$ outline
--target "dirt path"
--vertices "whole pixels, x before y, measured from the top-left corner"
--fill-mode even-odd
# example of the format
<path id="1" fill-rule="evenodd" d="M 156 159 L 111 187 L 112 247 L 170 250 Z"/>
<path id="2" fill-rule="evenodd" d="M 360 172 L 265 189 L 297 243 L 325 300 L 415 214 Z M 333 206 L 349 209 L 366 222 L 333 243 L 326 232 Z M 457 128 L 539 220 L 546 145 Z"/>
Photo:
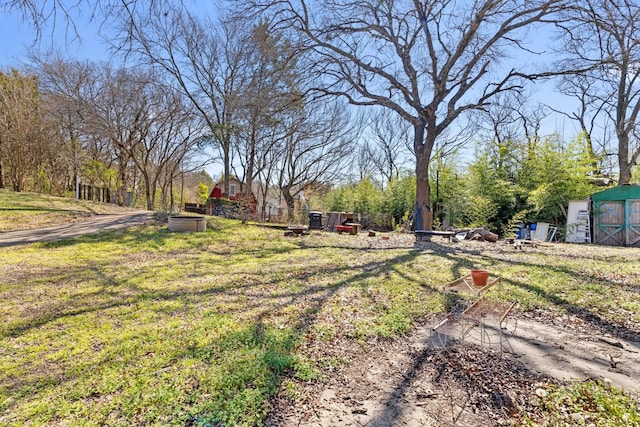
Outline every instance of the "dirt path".
<path id="1" fill-rule="evenodd" d="M 640 392 L 640 343 L 597 333 L 571 324 L 560 326 L 515 316 L 505 330 L 497 331 L 490 326 L 466 332 L 464 339 L 460 330 L 455 327 L 448 329 L 446 334 L 433 333 L 433 323 L 417 328 L 410 337 L 392 341 L 379 341 L 368 349 L 353 343 L 344 342 L 342 349 L 332 351 L 352 353 L 352 362 L 329 377 L 326 383 L 305 390 L 306 398 L 296 401 L 280 396 L 267 423 L 272 426 L 411 426 L 454 426 L 505 425 L 513 415 L 523 411 L 530 413 L 536 410 L 536 390 L 540 385 L 553 379 L 563 381 L 590 378 L 606 381 L 635 393 Z"/>
<path id="2" fill-rule="evenodd" d="M 39 242 L 43 242 L 61 240 L 80 236 L 86 234 L 98 233 L 102 231 L 115 230 L 142 224 L 147 223 L 153 220 L 153 212 L 143 211 L 132 212 L 133 213 L 101 215 L 92 216 L 89 220 L 64 225 L 32 230 L 24 230 L 0 233 L 0 247 Z"/>
<path id="3" fill-rule="evenodd" d="M 510 351 L 519 356 L 522 363 L 530 369 L 561 380 L 567 379 L 590 378 L 609 381 L 613 384 L 632 392 L 640 392 L 640 343 L 597 333 L 547 325 L 530 320 L 520 319 L 516 331 L 507 342 Z"/>

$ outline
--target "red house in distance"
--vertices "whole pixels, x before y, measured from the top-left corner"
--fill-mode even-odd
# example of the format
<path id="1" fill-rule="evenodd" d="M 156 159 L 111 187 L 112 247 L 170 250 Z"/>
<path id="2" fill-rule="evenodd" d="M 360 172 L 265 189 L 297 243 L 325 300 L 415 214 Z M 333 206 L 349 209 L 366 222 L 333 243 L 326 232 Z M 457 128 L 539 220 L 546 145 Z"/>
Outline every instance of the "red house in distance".
<path id="1" fill-rule="evenodd" d="M 229 184 L 229 196 L 223 192 L 224 186 L 224 181 L 218 182 L 209 194 L 209 198 L 214 200 L 221 199 L 226 199 L 234 201 L 246 200 L 247 197 L 245 193 L 240 192 L 240 188 L 247 187 L 235 177 L 230 177 Z M 249 199 L 249 204 L 250 212 L 252 215 L 256 213 L 257 209 L 257 200 L 253 192 L 250 192 Z"/>

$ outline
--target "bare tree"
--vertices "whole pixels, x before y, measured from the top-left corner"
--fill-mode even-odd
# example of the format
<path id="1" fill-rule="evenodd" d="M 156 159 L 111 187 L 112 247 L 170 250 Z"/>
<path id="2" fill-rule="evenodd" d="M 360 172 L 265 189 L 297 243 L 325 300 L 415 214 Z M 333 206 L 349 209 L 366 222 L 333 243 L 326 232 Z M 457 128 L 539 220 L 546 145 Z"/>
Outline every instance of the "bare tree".
<path id="1" fill-rule="evenodd" d="M 65 61 L 59 58 L 49 58 L 32 55 L 33 73 L 39 76 L 40 88 L 49 105 L 52 105 L 51 113 L 58 127 L 58 131 L 61 136 L 61 148 L 64 152 L 68 170 L 69 178 L 66 189 L 73 190 L 75 185 L 79 183 L 81 170 L 91 161 L 94 165 L 105 164 L 104 170 L 108 170 L 110 156 L 108 148 L 102 146 L 100 139 L 92 138 L 85 132 L 87 111 L 84 111 L 84 99 L 90 95 L 84 92 L 91 86 L 95 79 L 94 66 L 88 63 L 73 61 Z M 95 184 L 108 186 L 108 180 L 96 179 Z"/>
<path id="2" fill-rule="evenodd" d="M 608 156 L 609 147 L 606 142 L 609 138 L 607 129 L 602 124 L 601 120 L 607 107 L 607 102 L 601 99 L 592 88 L 598 84 L 594 77 L 584 74 L 564 76 L 558 86 L 560 91 L 576 100 L 579 107 L 573 111 L 563 111 L 548 107 L 556 113 L 568 118 L 577 124 L 586 143 L 586 148 L 591 161 L 592 174 L 596 176 L 601 175 L 605 168 L 609 170 L 608 166 L 604 163 Z"/>
<path id="3" fill-rule="evenodd" d="M 224 164 L 225 194 L 229 194 L 229 179 L 231 164 L 231 151 L 236 125 L 241 86 L 246 77 L 244 73 L 247 57 L 238 34 L 243 29 L 227 21 L 215 21 L 198 17 L 179 6 L 175 6 L 149 2 L 123 3 L 121 10 L 114 9 L 114 13 L 119 13 L 122 24 L 121 38 L 119 47 L 167 74 L 171 80 L 184 94 L 207 125 L 212 138 L 220 149 Z"/>
<path id="4" fill-rule="evenodd" d="M 483 113 L 481 117 L 488 127 L 491 138 L 499 144 L 505 143 L 509 140 L 514 141 L 518 140 L 533 143 L 541 137 L 540 132 L 543 120 L 547 117 L 549 108 L 541 104 L 537 104 L 533 103 L 529 94 L 519 91 L 514 91 L 501 94 L 495 97 L 492 103 L 483 109 Z"/>
<path id="5" fill-rule="evenodd" d="M 282 148 L 287 135 L 286 132 L 275 132 L 269 135 L 268 140 L 263 140 L 263 143 L 269 145 L 269 149 L 262 151 L 259 158 L 260 165 L 257 169 L 260 182 L 260 194 L 256 195 L 261 198 L 261 219 L 263 220 L 272 213 L 267 211 L 267 205 L 269 198 L 273 193 L 272 189 L 277 188 L 278 167 L 280 163 L 282 152 Z"/>
<path id="6" fill-rule="evenodd" d="M 69 135 L 69 141 L 83 141 L 80 148 L 95 163 L 103 163 L 105 169 L 116 168 L 116 193 L 120 204 L 124 203 L 127 186 L 137 184 L 130 179 L 140 174 L 148 210 L 155 208 L 156 190 L 160 186 L 166 188 L 167 170 L 175 164 L 181 164 L 186 156 L 193 152 L 196 142 L 193 114 L 189 113 L 182 95 L 171 87 L 161 84 L 152 73 L 89 63 L 55 60 L 38 64 L 43 79 L 45 92 L 50 99 L 56 101 L 59 107 L 60 125 Z M 74 166 L 76 171 L 84 170 L 87 175 L 87 162 L 82 162 Z M 163 194 L 163 201 L 166 206 L 167 197 Z"/>
<path id="7" fill-rule="evenodd" d="M 493 140 L 499 145 L 501 145 L 508 141 L 514 141 L 520 139 L 522 135 L 522 127 L 518 115 L 518 109 L 522 107 L 523 103 L 516 96 L 516 99 L 511 98 L 508 96 L 497 96 L 494 103 L 485 109 L 485 113 L 482 117 L 488 132 Z"/>
<path id="8" fill-rule="evenodd" d="M 69 3 L 62 0 L 6 0 L 0 2 L 0 9 L 5 10 L 12 10 L 17 12 L 21 15 L 22 20 L 31 24 L 36 31 L 34 41 L 39 40 L 42 35 L 43 27 L 48 23 L 54 27 L 57 25 L 63 25 L 69 34 L 74 36 L 78 33 L 72 16 L 79 8 L 81 1 Z M 91 7 L 92 9 L 98 4 L 97 0 Z"/>
<path id="9" fill-rule="evenodd" d="M 365 141 L 360 144 L 353 154 L 353 161 L 356 166 L 356 171 L 355 178 L 350 175 L 345 178 L 348 180 L 354 180 L 352 179 L 362 180 L 368 177 L 373 177 L 376 173 L 376 168 L 373 158 L 373 151 L 368 142 Z"/>
<path id="10" fill-rule="evenodd" d="M 199 130 L 192 114 L 189 113 L 182 97 L 177 91 L 165 86 L 154 85 L 141 93 L 145 96 L 144 103 L 149 107 L 140 112 L 146 116 L 140 122 L 140 142 L 130 147 L 131 159 L 143 177 L 147 210 L 154 210 L 156 203 L 156 191 L 159 185 L 165 190 L 162 195 L 163 209 L 168 210 L 167 185 L 171 183 L 175 175 L 174 165 L 182 164 L 189 155 L 195 151 Z"/>
<path id="11" fill-rule="evenodd" d="M 77 100 L 82 104 L 86 122 L 85 132 L 97 140 L 107 141 L 117 169 L 116 180 L 116 194 L 120 205 L 125 203 L 128 187 L 134 188 L 138 185 L 137 178 L 132 162 L 132 153 L 136 152 L 148 129 L 147 119 L 149 106 L 145 99 L 151 86 L 151 76 L 145 72 L 135 73 L 123 68 L 114 69 L 107 65 L 101 66 L 93 65 L 94 78 L 84 92 L 87 96 Z"/>
<path id="12" fill-rule="evenodd" d="M 486 136 L 487 144 L 486 149 L 492 159 L 496 174 L 501 179 L 506 179 L 513 182 L 517 179 L 516 169 L 518 163 L 530 157 L 541 139 L 540 131 L 543 119 L 547 117 L 548 111 L 544 105 L 533 104 L 528 96 L 521 92 L 511 92 L 501 94 L 495 97 L 491 105 L 487 106 L 482 113 L 477 115 Z"/>
<path id="13" fill-rule="evenodd" d="M 38 82 L 36 77 L 31 75 L 24 75 L 16 70 L 6 73 L 0 72 L 0 175 L 7 176 L 14 191 L 24 191 L 27 177 L 34 177 L 39 167 L 53 152 L 50 148 L 53 141 L 42 98 L 38 89 Z M 4 187 L 4 181 L 0 177 L 0 188 Z"/>
<path id="14" fill-rule="evenodd" d="M 324 94 L 344 97 L 353 105 L 380 106 L 393 110 L 413 127 L 413 146 L 416 159 L 416 202 L 414 211 L 415 227 L 430 229 L 432 222 L 430 203 L 429 164 L 436 141 L 463 113 L 483 108 L 499 93 L 520 88 L 519 78 L 526 76 L 523 70 L 516 70 L 500 63 L 506 52 L 527 49 L 524 42 L 528 29 L 549 19 L 551 14 L 562 8 L 561 0 L 511 0 L 507 1 L 477 0 L 466 2 L 420 0 L 397 2 L 383 0 L 371 2 L 358 0 L 344 2 L 300 0 L 274 3 L 257 1 L 251 2 L 251 7 L 273 12 L 275 21 L 298 35 L 301 43 L 314 53 L 309 69 L 317 70 L 322 76 L 316 89 Z"/>
<path id="15" fill-rule="evenodd" d="M 628 184 L 632 177 L 632 169 L 637 163 L 640 156 L 640 144 L 636 135 L 639 122 L 640 106 L 640 66 L 640 4 L 633 0 L 615 0 L 589 1 L 577 2 L 567 12 L 571 17 L 563 27 L 565 35 L 565 44 L 564 49 L 575 68 L 589 70 L 586 75 L 573 79 L 569 92 L 579 96 L 586 103 L 591 104 L 596 114 L 601 110 L 614 126 L 617 142 L 617 152 L 619 175 L 618 185 Z M 575 116 L 585 131 L 591 130 L 585 114 L 578 112 Z"/>
<path id="16" fill-rule="evenodd" d="M 184 99 L 179 92 L 165 85 L 160 85 L 153 75 L 145 72 L 120 69 L 113 70 L 105 66 L 101 71 L 101 75 L 95 96 L 85 102 L 91 115 L 89 129 L 97 135 L 109 140 L 119 159 L 119 168 L 121 172 L 126 170 L 130 161 L 142 177 L 141 183 L 144 190 L 147 209 L 154 210 L 156 203 L 156 189 L 166 178 L 166 171 L 176 164 L 181 164 L 187 155 L 194 150 L 199 134 L 193 115 L 188 112 Z M 166 207 L 166 195 L 162 197 Z"/>
<path id="17" fill-rule="evenodd" d="M 244 74 L 246 78 L 242 85 L 239 100 L 241 114 L 238 113 L 235 149 L 238 155 L 239 171 L 234 167 L 234 172 L 251 192 L 254 180 L 267 165 L 265 161 L 269 157 L 268 153 L 277 147 L 282 129 L 282 120 L 293 110 L 300 109 L 302 96 L 298 87 L 298 74 L 294 52 L 287 41 L 273 32 L 267 23 L 261 23 L 245 35 L 246 39 L 241 40 L 247 59 Z"/>
<path id="18" fill-rule="evenodd" d="M 287 206 L 288 219 L 292 220 L 294 216 L 295 198 L 307 188 L 314 188 L 331 181 L 342 172 L 355 145 L 348 122 L 348 117 L 339 105 L 316 102 L 315 105 L 310 103 L 290 116 L 285 125 L 286 133 L 281 150 L 277 157 L 279 161 L 278 186 Z"/>
<path id="19" fill-rule="evenodd" d="M 84 14 L 88 21 L 97 23 L 102 26 L 106 24 L 114 14 L 119 12 L 123 6 L 134 6 L 136 2 L 129 2 L 121 0 L 0 0 L 0 10 L 14 11 L 19 14 L 22 20 L 30 25 L 35 31 L 33 42 L 38 42 L 46 35 L 47 29 L 51 29 L 51 36 L 57 28 L 63 27 L 65 35 L 67 40 L 76 40 L 80 41 L 78 24 L 76 21 Z M 148 0 L 150 4 L 154 4 L 157 0 Z"/>
<path id="20" fill-rule="evenodd" d="M 409 153 L 406 148 L 411 138 L 409 124 L 391 111 L 387 109 L 378 111 L 370 117 L 370 122 L 371 140 L 365 146 L 367 157 L 377 171 L 383 178 L 383 189 L 385 184 L 398 177 L 400 168 L 404 164 Z"/>

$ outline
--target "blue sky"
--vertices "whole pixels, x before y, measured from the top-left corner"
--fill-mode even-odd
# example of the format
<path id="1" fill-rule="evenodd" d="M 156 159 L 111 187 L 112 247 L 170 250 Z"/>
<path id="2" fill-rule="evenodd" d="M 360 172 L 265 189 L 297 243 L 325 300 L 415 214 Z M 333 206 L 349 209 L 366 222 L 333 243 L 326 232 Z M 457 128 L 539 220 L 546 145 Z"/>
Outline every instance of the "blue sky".
<path id="1" fill-rule="evenodd" d="M 13 11 L 9 12 L 0 8 L 0 68 L 5 69 L 14 66 L 18 66 L 27 60 L 27 54 L 29 50 L 48 50 L 54 47 L 60 50 L 65 44 L 66 30 L 64 22 L 60 22 L 54 27 L 48 25 L 43 28 L 41 41 L 36 40 L 37 33 L 32 24 L 23 20 L 19 13 Z M 99 51 L 93 31 L 88 30 L 84 21 L 80 20 L 78 27 L 86 36 L 81 44 L 78 40 L 70 40 L 68 52 L 74 55 L 84 55 L 88 57 Z M 74 38 L 73 30 L 69 29 L 69 40 Z"/>
<path id="2" fill-rule="evenodd" d="M 28 51 L 41 52 L 56 50 L 64 57 L 81 60 L 108 61 L 111 57 L 106 44 L 99 33 L 101 20 L 90 21 L 87 16 L 82 16 L 77 9 L 72 10 L 72 18 L 75 28 L 70 28 L 66 25 L 66 21 L 59 16 L 54 26 L 52 20 L 42 29 L 41 39 L 37 40 L 37 31 L 28 20 L 23 20 L 17 12 L 8 12 L 0 8 L 0 70 L 5 70 L 13 66 L 20 67 L 22 62 L 27 62 Z M 558 132 L 566 139 L 572 139 L 576 134 L 576 126 L 570 121 L 561 115 L 552 115 L 546 119 L 542 131 L 543 135 Z M 554 91 L 553 83 L 536 84 L 534 97 L 543 102 L 553 104 L 554 108 L 567 108 L 570 104 L 569 100 Z M 543 54 L 540 58 L 521 58 L 526 61 L 544 61 L 551 57 Z M 214 7 L 214 2 L 205 4 L 211 13 Z M 218 168 L 209 168 L 208 172 L 219 174 Z M 203 5 L 197 4 L 198 10 Z"/>
<path id="3" fill-rule="evenodd" d="M 0 69 L 5 69 L 27 61 L 28 51 L 45 52 L 52 50 L 59 50 L 62 55 L 78 59 L 108 60 L 109 55 L 98 33 L 99 23 L 92 22 L 77 13 L 72 16 L 77 28 L 77 36 L 75 30 L 67 26 L 64 20 L 59 18 L 55 24 L 49 23 L 43 27 L 41 39 L 37 41 L 37 30 L 31 22 L 21 19 L 20 14 L 14 11 L 8 12 L 0 8 Z"/>

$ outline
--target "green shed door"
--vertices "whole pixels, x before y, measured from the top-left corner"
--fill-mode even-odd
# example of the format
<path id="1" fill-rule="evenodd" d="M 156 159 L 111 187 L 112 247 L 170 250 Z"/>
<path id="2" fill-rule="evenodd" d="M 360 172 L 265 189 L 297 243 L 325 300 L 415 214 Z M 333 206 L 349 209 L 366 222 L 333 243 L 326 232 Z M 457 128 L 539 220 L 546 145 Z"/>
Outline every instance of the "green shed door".
<path id="1" fill-rule="evenodd" d="M 599 244 L 615 246 L 633 246 L 640 247 L 640 199 L 634 200 L 604 201 L 595 201 L 594 206 L 594 242 Z"/>
<path id="2" fill-rule="evenodd" d="M 625 246 L 624 220 L 625 201 L 601 201 L 594 203 L 594 243 L 613 246 Z"/>

